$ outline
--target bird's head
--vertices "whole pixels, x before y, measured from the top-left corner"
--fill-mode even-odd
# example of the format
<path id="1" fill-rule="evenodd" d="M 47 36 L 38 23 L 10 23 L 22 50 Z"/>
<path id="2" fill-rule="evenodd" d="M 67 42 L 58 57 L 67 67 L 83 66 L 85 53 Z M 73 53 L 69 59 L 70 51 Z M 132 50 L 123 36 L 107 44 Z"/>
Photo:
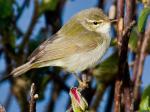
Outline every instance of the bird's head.
<path id="1" fill-rule="evenodd" d="M 85 28 L 90 31 L 92 31 L 102 34 L 102 33 L 104 34 L 109 32 L 111 28 L 111 22 L 108 17 L 104 14 L 102 10 L 98 8 L 89 8 L 91 9 L 87 9 L 82 11 L 77 14 L 76 18 L 83 26 Z"/>

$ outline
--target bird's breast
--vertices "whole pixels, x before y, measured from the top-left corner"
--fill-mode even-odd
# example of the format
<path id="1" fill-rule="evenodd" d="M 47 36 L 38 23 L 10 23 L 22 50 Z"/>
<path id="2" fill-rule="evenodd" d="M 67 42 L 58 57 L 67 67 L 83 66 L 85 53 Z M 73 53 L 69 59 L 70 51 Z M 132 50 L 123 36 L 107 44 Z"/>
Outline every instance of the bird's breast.
<path id="1" fill-rule="evenodd" d="M 103 43 L 99 45 L 94 49 L 88 52 L 85 52 L 73 55 L 65 60 L 64 61 L 64 65 L 66 65 L 66 67 L 64 67 L 68 70 L 66 71 L 75 72 L 80 72 L 92 66 L 96 65 L 105 53 L 109 46 L 110 42 L 106 41 L 103 42 Z"/>

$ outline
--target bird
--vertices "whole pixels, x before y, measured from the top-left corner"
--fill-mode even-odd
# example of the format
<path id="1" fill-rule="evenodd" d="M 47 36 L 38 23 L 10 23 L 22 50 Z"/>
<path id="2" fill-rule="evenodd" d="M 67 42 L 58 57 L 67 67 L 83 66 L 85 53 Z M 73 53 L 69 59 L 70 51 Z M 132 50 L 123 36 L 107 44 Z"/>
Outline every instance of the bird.
<path id="1" fill-rule="evenodd" d="M 51 36 L 32 52 L 28 59 L 28 61 L 24 64 L 14 69 L 10 74 L 12 77 L 16 77 L 21 75 L 34 68 L 38 68 L 50 66 L 55 66 L 60 67 L 69 72 L 75 74 L 76 77 L 80 85 L 81 84 L 83 83 L 76 74 L 85 70 L 98 64 L 100 60 L 106 52 L 109 47 L 111 39 L 111 33 L 110 35 L 111 27 L 111 21 L 104 13 L 101 8 L 88 8 L 90 9 L 85 9 L 79 12 L 72 17 L 71 18 L 66 24 L 64 24 L 60 30 Z"/>

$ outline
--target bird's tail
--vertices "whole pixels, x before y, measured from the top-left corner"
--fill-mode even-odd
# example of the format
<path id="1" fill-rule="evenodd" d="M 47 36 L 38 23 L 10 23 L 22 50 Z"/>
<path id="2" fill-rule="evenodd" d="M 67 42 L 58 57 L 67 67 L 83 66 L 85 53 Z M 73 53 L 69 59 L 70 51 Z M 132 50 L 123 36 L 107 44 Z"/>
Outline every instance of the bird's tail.
<path id="1" fill-rule="evenodd" d="M 32 69 L 32 65 L 31 62 L 28 62 L 14 69 L 10 74 L 11 75 L 13 76 L 11 77 L 16 77 L 23 74 L 24 73 L 31 69 Z"/>

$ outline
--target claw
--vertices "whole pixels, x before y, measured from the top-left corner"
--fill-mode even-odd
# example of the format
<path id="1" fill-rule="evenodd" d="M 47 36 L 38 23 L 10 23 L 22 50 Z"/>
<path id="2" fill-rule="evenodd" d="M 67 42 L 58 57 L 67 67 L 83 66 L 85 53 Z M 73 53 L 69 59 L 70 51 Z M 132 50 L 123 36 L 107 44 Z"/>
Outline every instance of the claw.
<path id="1" fill-rule="evenodd" d="M 78 80 L 79 84 L 79 87 L 77 88 L 85 89 L 83 88 L 88 88 L 88 83 L 87 82 L 79 81 Z"/>
<path id="2" fill-rule="evenodd" d="M 79 78 L 77 74 L 74 74 L 79 84 L 79 87 L 77 88 L 85 89 L 83 88 L 88 88 L 88 84 L 87 81 L 83 80 L 83 81 Z"/>

